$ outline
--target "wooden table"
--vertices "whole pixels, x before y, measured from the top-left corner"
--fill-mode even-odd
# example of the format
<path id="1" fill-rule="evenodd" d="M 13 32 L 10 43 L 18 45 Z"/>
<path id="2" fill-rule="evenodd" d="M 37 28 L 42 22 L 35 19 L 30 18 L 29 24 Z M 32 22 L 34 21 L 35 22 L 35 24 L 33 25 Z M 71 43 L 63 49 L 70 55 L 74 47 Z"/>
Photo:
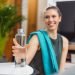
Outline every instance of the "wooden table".
<path id="1" fill-rule="evenodd" d="M 75 42 L 70 42 L 69 45 L 69 50 L 75 50 Z"/>
<path id="2" fill-rule="evenodd" d="M 74 56 L 75 55 L 75 42 L 71 42 L 69 43 L 69 49 L 68 50 L 69 50 L 69 52 L 67 56 L 67 61 L 69 61 L 72 62 L 72 56 Z M 73 54 L 73 55 L 72 55 Z"/>

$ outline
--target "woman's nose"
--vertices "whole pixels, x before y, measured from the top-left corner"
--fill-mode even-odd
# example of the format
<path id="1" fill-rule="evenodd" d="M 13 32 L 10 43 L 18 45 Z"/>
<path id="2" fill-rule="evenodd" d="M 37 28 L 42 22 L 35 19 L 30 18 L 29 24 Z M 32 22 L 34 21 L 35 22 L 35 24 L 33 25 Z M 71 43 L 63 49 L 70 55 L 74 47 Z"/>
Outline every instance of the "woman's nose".
<path id="1" fill-rule="evenodd" d="M 49 21 L 53 21 L 53 18 L 51 17 L 49 17 Z"/>

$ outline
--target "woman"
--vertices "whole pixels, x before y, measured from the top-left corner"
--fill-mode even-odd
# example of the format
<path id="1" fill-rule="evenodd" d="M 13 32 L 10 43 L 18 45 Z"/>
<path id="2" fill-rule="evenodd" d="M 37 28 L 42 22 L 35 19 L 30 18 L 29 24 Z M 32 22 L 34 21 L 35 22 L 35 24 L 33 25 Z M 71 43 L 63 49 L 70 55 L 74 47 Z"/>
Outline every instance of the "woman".
<path id="1" fill-rule="evenodd" d="M 22 58 L 23 59 L 24 59 L 26 55 L 26 63 L 31 65 L 32 67 L 36 68 L 36 69 L 39 73 L 39 75 L 49 75 L 59 71 L 62 71 L 64 67 L 66 60 L 66 58 L 68 50 L 68 42 L 67 38 L 66 38 L 63 36 L 57 33 L 58 28 L 59 24 L 61 21 L 62 16 L 60 11 L 56 6 L 52 6 L 47 8 L 46 9 L 44 13 L 44 21 L 47 28 L 47 30 L 41 30 L 31 33 L 29 38 L 28 41 L 28 46 L 21 47 L 14 38 L 13 41 L 15 45 L 16 46 L 12 46 L 13 52 L 13 56 L 15 56 L 16 60 L 16 62 L 20 63 Z M 21 49 L 21 52 L 19 52 L 19 49 Z M 25 51 L 26 49 L 27 47 L 27 52 Z"/>

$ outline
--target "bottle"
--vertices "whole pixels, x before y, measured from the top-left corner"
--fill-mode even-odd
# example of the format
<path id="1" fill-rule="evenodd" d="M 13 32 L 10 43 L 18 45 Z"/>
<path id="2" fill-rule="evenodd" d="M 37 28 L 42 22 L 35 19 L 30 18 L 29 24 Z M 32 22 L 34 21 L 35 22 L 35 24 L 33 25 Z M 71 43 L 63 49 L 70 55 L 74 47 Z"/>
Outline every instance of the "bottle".
<path id="1" fill-rule="evenodd" d="M 25 45 L 26 41 L 26 37 L 24 33 L 24 30 L 22 29 L 18 29 L 18 31 L 16 35 L 15 36 L 16 39 L 19 44 L 23 47 Z"/>
<path id="2" fill-rule="evenodd" d="M 16 39 L 19 44 L 23 47 L 26 43 L 26 37 L 23 29 L 18 29 L 17 34 L 15 36 Z M 15 66 L 22 67 L 24 67 L 26 64 L 26 59 L 21 59 L 21 63 L 17 63 L 15 60 Z"/>

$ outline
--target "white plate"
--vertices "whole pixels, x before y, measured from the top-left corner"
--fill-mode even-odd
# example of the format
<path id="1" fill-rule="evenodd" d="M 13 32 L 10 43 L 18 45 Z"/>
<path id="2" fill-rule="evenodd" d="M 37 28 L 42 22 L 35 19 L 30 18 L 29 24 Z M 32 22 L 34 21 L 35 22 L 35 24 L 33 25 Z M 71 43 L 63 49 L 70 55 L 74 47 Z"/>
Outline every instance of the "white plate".
<path id="1" fill-rule="evenodd" d="M 6 75 L 31 75 L 33 72 L 33 68 L 28 65 L 27 65 L 24 67 L 15 67 L 15 64 L 13 63 L 0 63 L 0 75 L 3 75 L 1 74 Z"/>

